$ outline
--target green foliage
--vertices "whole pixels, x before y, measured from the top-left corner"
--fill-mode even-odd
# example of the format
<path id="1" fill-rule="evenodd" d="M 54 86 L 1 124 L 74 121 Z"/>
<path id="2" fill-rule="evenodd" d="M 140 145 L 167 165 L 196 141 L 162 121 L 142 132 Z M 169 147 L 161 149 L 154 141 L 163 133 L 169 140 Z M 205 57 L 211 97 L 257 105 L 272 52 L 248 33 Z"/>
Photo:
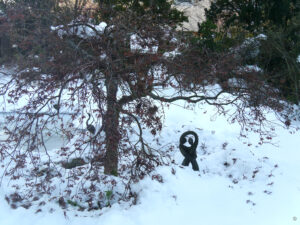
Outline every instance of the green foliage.
<path id="1" fill-rule="evenodd" d="M 113 195 L 113 191 L 111 190 L 107 190 L 109 191 L 105 191 L 106 200 L 106 204 L 107 208 L 109 206 L 111 206 L 111 202 Z"/>
<path id="2" fill-rule="evenodd" d="M 200 25 L 198 22 L 198 32 L 200 39 L 201 45 L 207 46 L 208 48 L 212 49 L 216 49 L 217 47 L 217 43 L 215 40 L 217 33 L 216 31 L 217 27 L 211 20 L 208 20 L 204 22 Z"/>
<path id="3" fill-rule="evenodd" d="M 218 30 L 216 25 L 213 21 L 209 20 L 206 21 L 200 24 L 198 22 L 198 43 L 201 47 L 208 48 L 214 51 L 221 52 L 230 48 L 242 42 L 245 38 L 249 36 L 248 32 L 246 32 L 237 27 L 232 27 L 226 32 Z"/>
<path id="4" fill-rule="evenodd" d="M 80 205 L 77 201 L 74 201 L 69 199 L 68 201 L 67 199 L 67 203 L 72 206 L 75 207 L 77 207 L 81 209 L 82 210 L 84 210 L 84 207 Z"/>
<path id="5" fill-rule="evenodd" d="M 266 40 L 258 40 L 258 54 L 254 57 L 244 54 L 244 65 L 255 64 L 262 68 L 266 75 L 267 81 L 281 90 L 282 95 L 292 102 L 297 103 L 300 101 L 300 93 L 299 89 L 300 81 L 300 65 L 296 61 L 300 51 L 300 0 L 218 0 L 212 3 L 211 8 L 206 10 L 207 21 L 199 26 L 199 34 L 201 38 L 201 44 L 214 50 L 228 50 L 232 47 L 243 44 L 248 37 L 254 37 L 262 33 L 268 36 Z M 217 24 L 221 25 L 216 29 L 212 24 Z"/>
<path id="6" fill-rule="evenodd" d="M 293 39 L 291 33 L 287 31 L 282 30 L 275 31 L 267 31 L 268 39 L 261 42 L 260 53 L 256 59 L 255 58 L 255 63 L 259 65 L 264 71 L 267 71 L 268 75 L 269 82 L 278 87 L 279 87 L 285 97 L 290 101 L 294 103 L 299 103 L 300 97 L 300 91 L 299 87 L 300 83 L 300 63 L 297 62 L 297 58 L 300 54 L 300 40 L 298 35 L 298 40 Z M 298 23 L 298 28 L 300 31 L 300 27 Z"/>
<path id="7" fill-rule="evenodd" d="M 118 172 L 116 170 L 112 170 L 111 173 L 111 175 L 116 176 L 118 176 Z"/>
<path id="8" fill-rule="evenodd" d="M 72 206 L 77 207 L 79 206 L 77 202 L 76 201 L 68 200 L 67 199 L 67 203 Z"/>
<path id="9" fill-rule="evenodd" d="M 299 4 L 299 0 L 234 0 L 217 0 L 211 4 L 211 8 L 206 11 L 206 15 L 208 19 L 217 22 L 218 19 L 223 19 L 225 27 L 230 27 L 235 25 L 240 26 L 249 31 L 254 32 L 261 32 L 271 26 L 281 26 L 285 27 L 288 26 L 290 20 L 298 13 L 300 9 Z"/>
<path id="10" fill-rule="evenodd" d="M 172 1 L 164 0 L 95 0 L 101 8 L 106 8 L 108 12 L 101 16 L 105 18 L 110 18 L 117 15 L 118 11 L 131 10 L 135 12 L 142 17 L 145 14 L 151 14 L 155 20 L 159 19 L 164 20 L 168 20 L 172 24 L 177 24 L 182 22 L 187 21 L 187 17 L 183 13 L 172 7 Z"/>

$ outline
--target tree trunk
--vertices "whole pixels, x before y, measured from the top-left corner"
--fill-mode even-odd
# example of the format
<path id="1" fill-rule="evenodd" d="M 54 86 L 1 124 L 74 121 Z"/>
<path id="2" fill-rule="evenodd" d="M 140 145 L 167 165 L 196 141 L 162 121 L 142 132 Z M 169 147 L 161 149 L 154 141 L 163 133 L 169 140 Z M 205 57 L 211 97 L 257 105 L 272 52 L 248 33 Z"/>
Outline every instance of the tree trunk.
<path id="1" fill-rule="evenodd" d="M 117 97 L 118 85 L 116 76 L 112 76 L 109 80 L 108 78 L 106 83 L 107 95 L 107 110 L 105 118 L 105 122 L 106 144 L 106 152 L 104 164 L 104 173 L 117 176 L 118 172 L 118 148 L 120 139 L 119 128 L 119 110 L 117 102 Z"/>

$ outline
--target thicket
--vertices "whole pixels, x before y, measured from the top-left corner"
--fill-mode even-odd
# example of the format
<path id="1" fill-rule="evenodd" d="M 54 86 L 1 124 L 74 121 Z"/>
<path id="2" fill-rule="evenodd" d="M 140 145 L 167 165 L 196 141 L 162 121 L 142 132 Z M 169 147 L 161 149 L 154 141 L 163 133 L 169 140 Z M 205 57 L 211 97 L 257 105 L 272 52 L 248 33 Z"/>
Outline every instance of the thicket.
<path id="1" fill-rule="evenodd" d="M 270 0 L 248 0 L 244 1 L 236 0 L 218 0 L 213 2 L 210 8 L 206 10 L 207 21 L 199 25 L 200 43 L 214 50 L 231 49 L 238 45 L 241 45 L 240 51 L 244 60 L 244 65 L 256 65 L 263 70 L 267 82 L 272 85 L 277 87 L 285 98 L 291 102 L 298 104 L 300 100 L 299 96 L 300 92 L 299 86 L 300 82 L 300 63 L 296 61 L 300 53 L 300 0 L 280 0 L 276 1 Z M 258 37 L 263 37 L 264 34 L 264 38 L 255 38 Z"/>

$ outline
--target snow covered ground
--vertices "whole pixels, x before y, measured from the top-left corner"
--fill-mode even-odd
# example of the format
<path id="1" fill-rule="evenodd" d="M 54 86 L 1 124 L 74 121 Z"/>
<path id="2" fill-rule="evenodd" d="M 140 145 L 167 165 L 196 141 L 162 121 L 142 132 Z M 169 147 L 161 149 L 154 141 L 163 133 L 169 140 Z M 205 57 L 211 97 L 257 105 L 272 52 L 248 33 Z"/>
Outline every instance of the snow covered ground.
<path id="1" fill-rule="evenodd" d="M 37 207 L 12 209 L 3 198 L 11 190 L 3 184 L 0 189 L 0 225 L 86 225 L 151 225 L 155 224 L 174 225 L 191 224 L 202 225 L 300 225 L 300 133 L 294 128 L 287 130 L 277 125 L 276 130 L 277 137 L 273 138 L 274 145 L 268 144 L 260 145 L 256 134 L 250 133 L 248 139 L 239 138 L 240 127 L 236 124 L 229 124 L 224 116 L 213 116 L 215 112 L 213 106 L 203 105 L 193 110 L 182 109 L 183 103 L 179 102 L 167 108 L 164 124 L 161 134 L 162 150 L 165 146 L 174 145 L 176 150 L 171 154 L 175 162 L 169 166 L 158 167 L 156 173 L 161 174 L 163 178 L 162 183 L 147 177 L 133 186 L 133 190 L 138 193 L 137 205 L 129 207 L 129 203 L 114 203 L 111 208 L 104 208 L 100 210 L 79 212 L 70 206 L 67 211 L 63 211 L 56 202 L 45 200 L 46 204 L 41 212 L 37 212 Z M 180 166 L 183 158 L 178 149 L 179 136 L 186 130 L 193 130 L 199 135 L 198 156 L 197 160 L 200 168 L 200 172 L 195 172 L 189 167 Z M 269 113 L 268 118 L 276 121 L 273 115 Z M 299 122 L 295 122 L 294 126 L 300 126 Z M 152 139 L 150 135 L 146 137 L 148 141 Z"/>

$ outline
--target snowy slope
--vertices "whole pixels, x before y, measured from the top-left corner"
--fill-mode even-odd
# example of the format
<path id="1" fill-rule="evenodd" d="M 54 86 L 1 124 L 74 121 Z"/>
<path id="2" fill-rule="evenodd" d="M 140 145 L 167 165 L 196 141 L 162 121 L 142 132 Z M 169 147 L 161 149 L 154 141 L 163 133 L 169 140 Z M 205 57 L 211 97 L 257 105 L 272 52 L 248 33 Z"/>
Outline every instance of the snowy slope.
<path id="1" fill-rule="evenodd" d="M 275 127 L 277 136 L 273 141 L 277 146 L 271 145 L 259 145 L 257 134 L 250 134 L 248 139 L 239 139 L 239 133 L 240 129 L 238 125 L 228 123 L 224 116 L 214 116 L 214 108 L 204 105 L 194 110 L 187 110 L 182 107 L 183 103 L 179 103 L 166 108 L 166 117 L 160 139 L 162 143 L 161 148 L 171 145 L 176 146 L 172 156 L 175 161 L 172 165 L 158 168 L 156 172 L 162 175 L 163 179 L 162 183 L 147 177 L 132 188 L 138 193 L 137 205 L 129 207 L 128 203 L 116 203 L 110 208 L 88 212 L 79 212 L 71 207 L 65 212 L 54 202 L 49 202 L 45 199 L 46 204 L 41 212 L 36 213 L 36 208 L 32 207 L 27 210 L 23 208 L 11 209 L 3 198 L 10 190 L 5 186 L 1 186 L 0 193 L 1 198 L 0 205 L 0 225 L 64 225 L 68 224 L 77 225 L 142 225 L 165 224 L 180 225 L 184 224 L 225 225 L 300 225 L 300 133 L 293 129 L 287 130 L 279 126 Z M 199 135 L 198 156 L 197 160 L 200 168 L 198 173 L 189 168 L 179 166 L 183 159 L 177 147 L 180 135 L 187 130 L 194 130 Z M 152 138 L 149 134 L 146 138 L 151 142 Z M 274 116 L 270 114 L 269 118 L 275 120 Z"/>

